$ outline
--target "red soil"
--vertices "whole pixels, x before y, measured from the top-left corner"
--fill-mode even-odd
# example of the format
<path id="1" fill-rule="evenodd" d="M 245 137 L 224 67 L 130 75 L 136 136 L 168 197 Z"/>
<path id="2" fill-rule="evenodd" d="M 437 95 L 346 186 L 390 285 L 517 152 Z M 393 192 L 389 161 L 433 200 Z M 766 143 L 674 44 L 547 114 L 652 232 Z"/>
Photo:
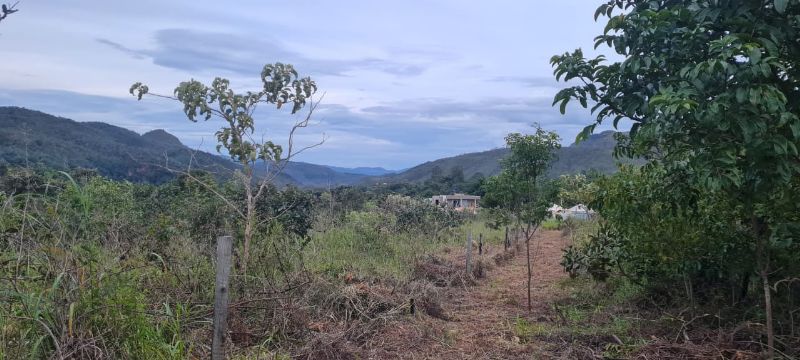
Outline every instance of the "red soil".
<path id="1" fill-rule="evenodd" d="M 484 278 L 478 280 L 475 286 L 449 290 L 441 304 L 446 320 L 420 315 L 390 324 L 373 337 L 364 347 L 363 357 L 371 359 L 528 359 L 548 356 L 536 342 L 525 343 L 515 336 L 514 325 L 517 318 L 524 318 L 530 323 L 552 322 L 556 316 L 550 305 L 559 292 L 555 285 L 567 276 L 559 264 L 567 240 L 558 231 L 544 231 L 536 234 L 531 243 L 531 256 L 533 264 L 532 297 L 532 309 L 528 312 L 526 290 L 527 272 L 524 242 L 519 245 L 517 255 L 505 264 L 494 265 L 493 256 L 504 251 L 501 247 L 491 247 L 481 258 L 474 251 L 473 260 L 480 259 L 491 265 Z M 451 252 L 450 256 L 463 262 L 464 255 Z"/>

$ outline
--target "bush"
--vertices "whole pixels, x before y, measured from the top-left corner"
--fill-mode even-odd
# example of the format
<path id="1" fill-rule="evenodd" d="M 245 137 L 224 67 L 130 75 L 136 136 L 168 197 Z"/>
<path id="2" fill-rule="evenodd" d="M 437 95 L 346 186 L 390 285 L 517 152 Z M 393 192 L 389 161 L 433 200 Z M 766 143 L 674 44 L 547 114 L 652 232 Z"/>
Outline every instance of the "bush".
<path id="1" fill-rule="evenodd" d="M 564 268 L 573 278 L 582 273 L 589 274 L 595 281 L 604 281 L 611 275 L 612 271 L 620 266 L 623 258 L 620 237 L 606 224 L 600 226 L 597 232 L 588 236 L 588 241 L 576 245 L 572 245 L 565 249 L 561 264 Z"/>

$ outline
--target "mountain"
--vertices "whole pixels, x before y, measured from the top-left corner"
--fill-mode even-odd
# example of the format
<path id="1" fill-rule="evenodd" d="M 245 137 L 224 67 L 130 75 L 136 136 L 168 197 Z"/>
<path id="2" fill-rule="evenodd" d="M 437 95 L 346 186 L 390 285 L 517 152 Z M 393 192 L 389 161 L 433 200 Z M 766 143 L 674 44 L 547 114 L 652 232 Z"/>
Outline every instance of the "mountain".
<path id="1" fill-rule="evenodd" d="M 100 122 L 78 122 L 19 107 L 0 107 L 0 164 L 23 165 L 39 165 L 62 170 L 79 167 L 95 169 L 101 174 L 110 178 L 138 182 L 161 183 L 175 177 L 165 166 L 183 171 L 191 160 L 192 168 L 210 171 L 220 178 L 228 177 L 239 165 L 221 156 L 188 148 L 176 137 L 163 130 L 154 130 L 141 135 L 123 128 Z M 293 184 L 304 187 L 320 187 L 363 184 L 378 182 L 421 182 L 429 179 L 435 170 L 447 174 L 459 166 L 467 179 L 479 173 L 487 177 L 500 172 L 500 161 L 509 151 L 504 148 L 434 160 L 397 173 L 381 168 L 342 168 L 291 161 L 275 182 L 279 184 Z M 551 176 L 594 169 L 607 174 L 617 169 L 612 153 L 615 142 L 611 131 L 590 136 L 586 141 L 558 150 L 558 159 L 551 168 Z"/>
<path id="2" fill-rule="evenodd" d="M 64 170 L 77 167 L 95 169 L 101 174 L 110 178 L 138 182 L 161 183 L 172 178 L 176 175 L 165 168 L 167 163 L 171 169 L 185 170 L 190 160 L 193 168 L 212 172 L 219 178 L 225 178 L 240 166 L 221 156 L 191 149 L 182 144 L 176 137 L 163 130 L 154 130 L 141 135 L 123 128 L 100 122 L 78 122 L 19 107 L 0 107 L 0 164 L 21 165 L 38 165 L 60 170 Z M 338 173 L 324 166 L 304 163 L 289 163 L 285 172 L 276 179 L 277 184 L 294 184 L 300 186 L 324 186 L 331 182 L 335 185 L 356 183 L 364 176 Z"/>
<path id="3" fill-rule="evenodd" d="M 185 169 L 192 155 L 192 150 L 179 143 L 178 139 L 162 130 L 158 130 L 142 135 L 120 127 L 98 122 L 78 122 L 23 108 L 13 107 L 0 107 L 0 163 L 15 165 L 40 165 L 51 168 L 62 170 L 78 167 L 96 169 L 100 174 L 115 179 L 122 179 L 139 182 L 161 183 L 175 176 L 165 168 L 168 159 L 169 166 L 178 169 Z M 195 152 L 193 161 L 194 167 L 220 174 L 232 171 L 237 165 L 223 158 L 203 152 Z"/>
<path id="4" fill-rule="evenodd" d="M 343 167 L 327 166 L 329 168 L 339 173 L 346 174 L 352 174 L 368 176 L 382 176 L 396 173 L 399 171 L 388 170 L 381 167 L 365 167 L 347 168 Z"/>
<path id="5" fill-rule="evenodd" d="M 583 142 L 560 148 L 557 152 L 557 159 L 553 164 L 549 172 L 549 176 L 554 177 L 564 174 L 571 174 L 591 170 L 596 170 L 602 173 L 612 173 L 616 171 L 616 160 L 613 156 L 613 149 L 616 144 L 614 137 L 614 131 L 606 131 L 601 133 L 592 135 Z M 433 171 L 439 171 L 444 174 L 449 174 L 454 168 L 459 167 L 463 170 L 465 179 L 479 174 L 489 176 L 498 174 L 501 169 L 500 161 L 509 153 L 507 147 L 480 152 L 470 153 L 428 162 L 411 168 L 400 173 L 370 180 L 394 183 L 407 182 L 422 182 L 430 178 Z"/>
<path id="6" fill-rule="evenodd" d="M 348 185 L 353 185 L 361 183 L 365 179 L 366 175 L 362 174 L 343 172 L 338 171 L 326 166 L 300 162 L 290 162 L 284 169 L 283 173 L 289 176 L 297 183 L 305 187 L 310 187 L 323 188 L 331 186 Z"/>
<path id="7" fill-rule="evenodd" d="M 380 178 L 380 181 L 395 183 L 408 182 L 410 183 L 421 182 L 429 179 L 434 171 L 440 171 L 444 174 L 449 174 L 451 170 L 459 166 L 463 171 L 465 178 L 469 178 L 477 174 L 482 174 L 488 176 L 496 174 L 500 172 L 500 160 L 507 154 L 508 150 L 504 148 L 472 153 L 430 161 L 411 168 L 399 173 Z"/>

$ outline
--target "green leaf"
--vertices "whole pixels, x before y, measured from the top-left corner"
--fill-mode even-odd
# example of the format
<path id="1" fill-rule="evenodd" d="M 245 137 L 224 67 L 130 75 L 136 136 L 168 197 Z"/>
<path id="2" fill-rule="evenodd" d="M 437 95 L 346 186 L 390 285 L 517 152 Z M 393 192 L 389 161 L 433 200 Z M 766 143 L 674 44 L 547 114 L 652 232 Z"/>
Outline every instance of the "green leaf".
<path id="1" fill-rule="evenodd" d="M 565 114 L 567 104 L 569 100 L 569 98 L 564 98 L 566 99 L 562 100 L 560 107 L 560 112 L 562 115 Z"/>
<path id="2" fill-rule="evenodd" d="M 633 124 L 629 132 L 629 135 L 631 139 L 635 138 L 635 137 L 637 134 L 641 125 L 641 123 L 637 123 Z"/>
<path id="3" fill-rule="evenodd" d="M 774 0 L 774 4 L 776 11 L 782 14 L 786 11 L 788 4 L 788 0 Z"/>
<path id="4" fill-rule="evenodd" d="M 587 139 L 593 132 L 596 126 L 596 124 L 591 124 L 593 125 L 586 126 L 577 136 L 575 142 L 576 144 L 581 142 Z"/>
<path id="5" fill-rule="evenodd" d="M 790 128 L 795 139 L 800 139 L 800 122 L 796 122 L 796 121 L 790 124 Z"/>
<path id="6" fill-rule="evenodd" d="M 606 4 L 604 4 L 597 8 L 597 9 L 594 15 L 594 17 L 595 21 L 603 14 L 607 11 L 608 5 Z"/>
<path id="7" fill-rule="evenodd" d="M 757 64 L 760 62 L 762 55 L 761 48 L 756 47 L 752 49 L 751 48 L 749 58 L 750 56 L 750 62 L 753 64 Z"/>

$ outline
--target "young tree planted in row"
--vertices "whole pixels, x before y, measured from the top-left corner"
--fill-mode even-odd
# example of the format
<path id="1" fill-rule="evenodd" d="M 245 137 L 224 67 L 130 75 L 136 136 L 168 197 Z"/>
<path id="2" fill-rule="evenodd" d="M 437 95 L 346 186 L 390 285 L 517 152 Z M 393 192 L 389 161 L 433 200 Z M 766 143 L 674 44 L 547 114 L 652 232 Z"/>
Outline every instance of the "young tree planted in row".
<path id="1" fill-rule="evenodd" d="M 274 63 L 266 65 L 261 72 L 262 89 L 252 92 L 238 93 L 231 89 L 229 79 L 215 78 L 210 87 L 195 79 L 180 83 L 172 96 L 158 95 L 149 91 L 149 87 L 141 83 L 134 83 L 129 92 L 140 100 L 147 95 L 170 99 L 181 103 L 189 120 L 196 122 L 200 119 L 207 121 L 213 118 L 223 120 L 223 127 L 216 132 L 218 152 L 223 150 L 242 168 L 235 172 L 244 189 L 244 211 L 237 205 L 238 199 L 228 199 L 218 192 L 214 191 L 230 207 L 237 213 L 244 223 L 242 259 L 240 265 L 242 274 L 246 276 L 251 244 L 257 222 L 256 206 L 259 200 L 268 193 L 269 186 L 281 172 L 291 158 L 303 151 L 320 143 L 298 149 L 294 143 L 295 132 L 307 126 L 318 103 L 312 99 L 318 87 L 310 77 L 299 77 L 298 73 L 291 64 Z M 253 138 L 255 123 L 254 113 L 260 104 L 273 105 L 279 110 L 286 106 L 290 108 L 291 114 L 295 114 L 308 105 L 307 114 L 296 121 L 289 132 L 286 149 L 272 140 L 257 140 Z M 256 166 L 261 162 L 267 169 L 256 178 Z M 213 186 L 197 179 L 200 183 L 213 191 Z M 192 172 L 181 172 L 192 179 Z"/>
<path id="2" fill-rule="evenodd" d="M 577 100 L 586 108 L 592 101 L 596 122 L 585 129 L 579 138 L 586 138 L 598 124 L 611 121 L 616 126 L 620 120 L 627 119 L 633 123 L 630 133 L 633 146 L 621 149 L 624 154 L 642 156 L 664 165 L 667 171 L 682 171 L 698 188 L 726 193 L 742 209 L 739 223 L 749 229 L 757 259 L 755 269 L 762 283 L 768 335 L 768 351 L 772 353 L 774 346 L 770 277 L 778 275 L 770 264 L 775 253 L 791 243 L 791 238 L 782 238 L 775 230 L 781 228 L 780 214 L 767 211 L 772 200 L 790 195 L 792 181 L 799 175 L 800 119 L 800 23 L 800 3 L 788 0 L 730 1 L 677 1 L 609 0 L 597 9 L 596 17 L 609 17 L 604 33 L 596 38 L 596 46 L 606 44 L 623 58 L 618 62 L 609 62 L 601 56 L 588 60 L 580 50 L 551 58 L 557 78 L 579 83 L 558 93 L 554 102 L 560 104 L 562 113 L 570 100 Z"/>
<path id="3" fill-rule="evenodd" d="M 530 245 L 531 239 L 541 223 L 547 216 L 547 208 L 553 197 L 550 187 L 542 183 L 544 177 L 552 162 L 555 158 L 555 151 L 560 148 L 560 138 L 555 132 L 545 131 L 537 123 L 535 134 L 511 133 L 506 138 L 506 143 L 511 153 L 502 161 L 502 173 L 487 180 L 484 185 L 485 195 L 482 201 L 483 206 L 490 209 L 490 213 L 500 223 L 515 223 L 517 227 L 521 228 L 525 240 L 527 259 L 527 297 L 528 309 L 532 309 L 531 298 L 531 283 L 532 275 Z"/>

